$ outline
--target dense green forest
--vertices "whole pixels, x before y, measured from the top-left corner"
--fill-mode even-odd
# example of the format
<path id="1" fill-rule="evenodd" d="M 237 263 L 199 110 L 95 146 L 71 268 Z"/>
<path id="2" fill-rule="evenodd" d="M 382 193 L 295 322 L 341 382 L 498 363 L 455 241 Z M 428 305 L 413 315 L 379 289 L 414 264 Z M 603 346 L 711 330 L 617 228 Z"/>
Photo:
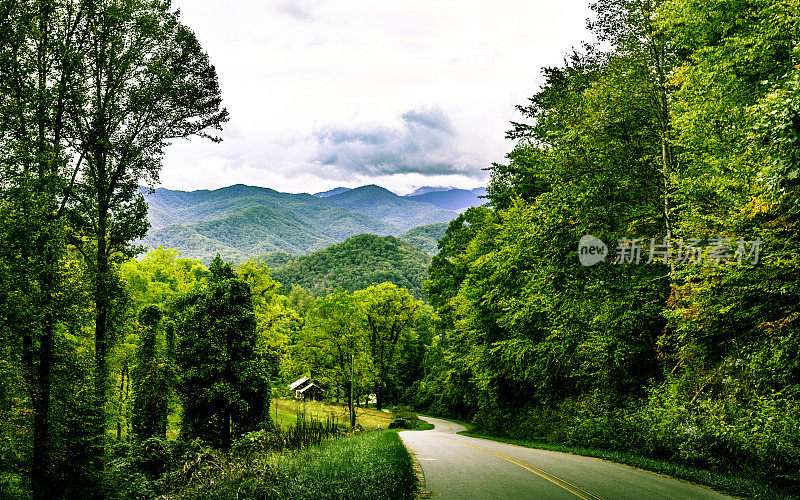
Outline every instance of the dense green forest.
<path id="1" fill-rule="evenodd" d="M 283 393 L 288 383 L 305 374 L 325 384 L 333 399 L 353 406 L 367 394 L 377 394 L 379 404 L 410 404 L 422 374 L 425 348 L 432 336 L 433 310 L 393 283 L 368 284 L 351 294 L 343 290 L 316 298 L 297 284 L 282 294 L 282 286 L 271 277 L 268 266 L 251 260 L 234 268 L 217 257 L 208 268 L 199 261 L 179 257 L 178 251 L 159 248 L 138 259 L 128 259 L 115 267 L 118 283 L 114 339 L 108 354 L 108 398 L 103 407 L 105 450 L 99 470 L 90 468 L 92 458 L 87 447 L 95 439 L 87 425 L 96 410 L 89 391 L 93 379 L 90 326 L 75 322 L 56 332 L 51 394 L 49 467 L 45 475 L 47 495 L 74 497 L 145 498 L 164 493 L 181 495 L 206 481 L 203 476 L 183 477 L 177 471 L 209 454 L 209 449 L 237 449 L 252 439 L 283 440 L 268 412 L 272 392 Z M 29 439 L 30 399 L 23 390 L 25 372 L 13 339 L 4 335 L 3 403 L 8 411 L 0 418 L 4 439 L 0 477 L 0 497 L 26 496 L 28 486 L 26 466 L 32 458 Z M 343 348 L 348 354 L 341 365 L 337 355 Z M 264 437 L 263 431 L 278 432 L 278 437 Z"/>
<path id="2" fill-rule="evenodd" d="M 0 248 L 0 498 L 149 498 L 163 494 L 189 498 L 202 483 L 213 486 L 222 460 L 232 467 L 251 455 L 248 445 L 258 442 L 262 459 L 273 450 L 296 449 L 342 433 L 341 425 L 299 421 L 288 430 L 275 425 L 269 414 L 271 396 L 300 374 L 315 376 L 351 408 L 350 429 L 356 427 L 354 406 L 366 394 L 377 394 L 378 405 L 408 401 L 413 383 L 420 378 L 425 342 L 429 342 L 432 310 L 402 288 L 373 279 L 360 290 L 316 298 L 297 285 L 283 293 L 265 265 L 248 261 L 234 268 L 218 256 L 208 266 L 161 247 L 135 261 L 148 230 L 148 205 L 139 185 L 157 183 L 163 154 L 170 140 L 195 136 L 219 142 L 216 132 L 228 120 L 214 68 L 194 35 L 167 2 L 72 1 L 15 2 L 0 2 Z M 307 251 L 301 234 L 316 224 L 337 221 L 330 238 L 345 238 L 350 230 L 345 220 L 385 223 L 334 205 L 316 212 L 310 202 L 292 219 L 262 203 L 230 208 L 227 219 L 196 221 L 214 235 L 233 235 L 262 253 L 276 248 L 274 234 L 257 230 L 266 221 L 281 229 L 277 237 Z M 419 289 L 430 256 L 393 238 L 386 251 L 410 256 L 408 269 L 388 268 L 382 276 L 399 276 Z M 323 349 L 325 345 L 351 355 L 349 372 Z M 332 327 L 347 320 L 347 342 L 342 346 Z M 281 481 L 274 475 L 254 480 L 254 489 Z M 394 209 L 433 204 L 395 202 Z M 402 449 L 394 454 L 404 464 L 409 455 Z M 383 444 L 400 445 L 396 436 Z"/>
<path id="3" fill-rule="evenodd" d="M 298 257 L 284 265 L 273 270 L 272 277 L 289 289 L 294 285 L 299 285 L 316 295 L 325 295 L 339 288 L 352 292 L 385 282 L 392 283 L 408 290 L 417 298 L 422 297 L 422 286 L 431 257 L 402 240 L 389 236 L 382 237 L 365 234 L 352 237 L 343 242 L 311 254 Z"/>
<path id="4" fill-rule="evenodd" d="M 442 239 L 445 234 L 448 224 L 444 223 L 438 223 L 434 224 L 422 226 L 414 228 L 403 234 L 400 238 L 423 251 L 431 255 L 435 255 L 438 251 L 438 242 Z"/>
<path id="5" fill-rule="evenodd" d="M 523 117 L 506 135 L 518 143 L 504 164 L 493 165 L 488 207 L 471 209 L 451 223 L 430 268 L 426 292 L 437 314 L 436 335 L 427 363 L 435 368 L 420 386 L 417 403 L 441 413 L 469 418 L 487 431 L 519 438 L 619 449 L 770 480 L 795 490 L 800 486 L 800 266 L 798 259 L 800 208 L 800 5 L 796 0 L 716 1 L 596 1 L 591 26 L 601 43 L 570 53 L 562 66 L 545 69 L 546 85 L 518 108 Z M 606 260 L 592 267 L 580 265 L 579 240 L 589 234 L 609 245 Z"/>

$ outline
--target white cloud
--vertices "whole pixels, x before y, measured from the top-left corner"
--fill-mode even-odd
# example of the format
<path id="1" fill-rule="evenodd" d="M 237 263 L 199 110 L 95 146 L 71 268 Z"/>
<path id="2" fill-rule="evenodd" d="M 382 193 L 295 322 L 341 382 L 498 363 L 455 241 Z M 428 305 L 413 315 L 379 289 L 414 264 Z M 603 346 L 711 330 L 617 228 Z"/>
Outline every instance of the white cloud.
<path id="1" fill-rule="evenodd" d="M 466 176 L 483 177 L 481 170 L 482 164 L 481 159 L 465 156 L 460 150 L 459 136 L 448 116 L 439 108 L 419 108 L 402 113 L 399 125 L 390 127 L 379 124 L 336 125 L 319 128 L 312 133 L 317 144 L 316 151 L 312 158 L 313 164 L 337 168 L 347 173 L 369 177 L 414 173 L 425 175 L 439 175 L 458 174 Z"/>
<path id="2" fill-rule="evenodd" d="M 486 173 L 480 170 L 502 159 L 513 145 L 503 138 L 511 120 L 520 119 L 513 106 L 524 102 L 541 84 L 541 67 L 560 64 L 568 50 L 588 38 L 584 23 L 589 14 L 587 0 L 537 1 L 439 1 L 369 2 L 349 0 L 290 1 L 234 0 L 224 5 L 212 0 L 173 0 L 173 6 L 181 8 L 183 21 L 194 30 L 218 70 L 223 97 L 231 115 L 220 145 L 198 140 L 178 142 L 168 150 L 161 176 L 163 186 L 178 189 L 216 188 L 240 182 L 294 192 L 324 190 L 335 186 L 376 183 L 397 191 L 409 190 L 417 185 L 436 184 L 470 187 L 486 182 Z M 434 127 L 427 131 L 423 122 L 415 122 L 413 113 L 437 113 L 447 121 L 449 129 Z"/>

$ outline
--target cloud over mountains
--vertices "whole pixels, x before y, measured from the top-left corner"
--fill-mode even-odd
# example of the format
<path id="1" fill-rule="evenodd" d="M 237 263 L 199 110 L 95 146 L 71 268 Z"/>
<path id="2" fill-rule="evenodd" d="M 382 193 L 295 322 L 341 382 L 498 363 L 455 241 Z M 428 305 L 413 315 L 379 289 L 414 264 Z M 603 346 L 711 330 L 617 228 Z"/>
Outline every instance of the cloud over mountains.
<path id="1" fill-rule="evenodd" d="M 316 129 L 313 134 L 317 147 L 312 160 L 326 166 L 368 176 L 416 173 L 426 175 L 446 175 L 450 174 L 477 175 L 481 173 L 479 160 L 470 158 L 459 151 L 459 135 L 450 118 L 438 107 L 408 110 L 400 115 L 400 123 L 395 126 L 378 125 L 365 123 L 349 125 L 329 125 Z"/>

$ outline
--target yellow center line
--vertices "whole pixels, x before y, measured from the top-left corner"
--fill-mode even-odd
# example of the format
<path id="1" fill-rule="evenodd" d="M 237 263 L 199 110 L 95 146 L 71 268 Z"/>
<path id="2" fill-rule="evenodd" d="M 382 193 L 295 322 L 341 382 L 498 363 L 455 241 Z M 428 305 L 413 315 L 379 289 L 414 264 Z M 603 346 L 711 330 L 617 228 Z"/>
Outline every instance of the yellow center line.
<path id="1" fill-rule="evenodd" d="M 601 500 L 603 499 L 557 476 L 537 467 L 504 454 L 467 443 L 463 441 L 446 436 L 440 436 L 475 449 L 498 457 L 521 467 L 554 484 L 584 500 Z M 588 497 L 580 493 L 579 492 L 585 493 Z"/>

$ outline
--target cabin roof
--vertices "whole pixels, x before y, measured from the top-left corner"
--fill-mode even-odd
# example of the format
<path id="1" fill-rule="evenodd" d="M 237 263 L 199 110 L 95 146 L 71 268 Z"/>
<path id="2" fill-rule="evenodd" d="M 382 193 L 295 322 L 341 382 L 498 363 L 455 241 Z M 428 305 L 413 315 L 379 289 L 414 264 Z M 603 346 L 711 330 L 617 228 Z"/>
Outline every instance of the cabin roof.
<path id="1" fill-rule="evenodd" d="M 299 379 L 298 379 L 292 383 L 288 386 L 290 390 L 294 390 L 302 385 L 308 381 L 309 381 L 309 377 L 303 377 Z"/>
<path id="2" fill-rule="evenodd" d="M 303 393 L 309 389 L 313 387 L 315 387 L 321 391 L 321 392 L 325 392 L 324 389 L 323 389 L 314 383 L 312 382 L 311 381 L 308 385 L 298 391 L 301 393 Z"/>

